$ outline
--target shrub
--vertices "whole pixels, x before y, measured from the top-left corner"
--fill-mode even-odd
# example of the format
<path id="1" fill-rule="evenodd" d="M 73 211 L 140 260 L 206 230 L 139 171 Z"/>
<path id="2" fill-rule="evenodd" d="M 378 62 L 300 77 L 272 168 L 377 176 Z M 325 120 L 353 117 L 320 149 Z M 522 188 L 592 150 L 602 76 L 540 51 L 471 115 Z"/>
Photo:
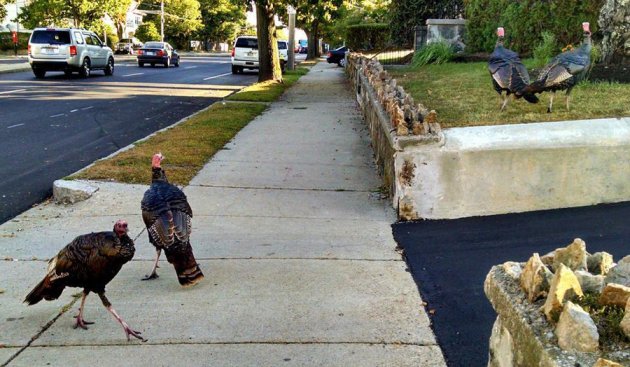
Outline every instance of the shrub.
<path id="1" fill-rule="evenodd" d="M 0 32 L 0 50 L 5 51 L 14 49 L 14 44 L 12 38 L 12 32 Z M 18 49 L 27 49 L 28 41 L 30 37 L 30 33 L 22 32 L 18 32 Z"/>
<path id="2" fill-rule="evenodd" d="M 156 41 L 162 39 L 156 25 L 150 21 L 146 21 L 139 26 L 134 36 L 140 40 L 140 41 L 145 42 L 152 41 Z"/>
<path id="3" fill-rule="evenodd" d="M 414 56 L 412 61 L 412 65 L 416 67 L 428 64 L 442 64 L 447 62 L 451 60 L 454 56 L 454 52 L 452 46 L 448 43 L 444 41 L 440 41 L 438 42 L 433 42 L 424 47 L 418 52 Z"/>
<path id="4" fill-rule="evenodd" d="M 366 24 L 357 24 L 348 26 L 346 38 L 346 43 L 349 48 L 353 50 L 382 50 L 386 48 L 389 42 L 389 28 L 387 23 L 368 23 Z"/>
<path id="5" fill-rule="evenodd" d="M 551 32 L 544 31 L 542 34 L 542 41 L 536 45 L 533 52 L 533 56 L 535 63 L 535 67 L 541 67 L 547 64 L 552 57 L 558 54 L 557 44 L 555 36 Z"/>
<path id="6" fill-rule="evenodd" d="M 585 21 L 590 22 L 592 32 L 596 31 L 599 12 L 605 0 L 582 1 L 578 0 L 559 0 L 549 1 L 527 0 L 464 0 L 467 23 L 467 36 L 465 42 L 470 52 L 483 51 L 490 52 L 493 48 L 496 41 L 495 29 L 502 25 L 506 30 L 506 45 L 522 54 L 531 54 L 540 40 L 540 36 L 544 30 L 554 34 L 558 43 L 563 45 L 580 43 L 582 38 L 581 23 Z"/>

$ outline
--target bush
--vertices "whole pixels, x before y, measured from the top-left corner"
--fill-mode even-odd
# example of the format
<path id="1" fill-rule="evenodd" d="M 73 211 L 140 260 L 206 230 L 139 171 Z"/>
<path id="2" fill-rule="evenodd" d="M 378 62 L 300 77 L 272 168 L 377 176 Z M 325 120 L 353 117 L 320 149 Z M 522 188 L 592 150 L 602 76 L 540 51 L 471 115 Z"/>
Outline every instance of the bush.
<path id="1" fill-rule="evenodd" d="M 558 54 L 557 42 L 555 36 L 551 33 L 544 31 L 542 34 L 542 41 L 534 47 L 533 56 L 535 63 L 535 67 L 541 67 L 547 64 L 552 57 Z"/>
<path id="2" fill-rule="evenodd" d="M 14 44 L 12 38 L 12 32 L 0 32 L 0 50 L 5 51 L 14 49 Z M 22 32 L 18 32 L 18 49 L 27 49 L 28 41 L 30 37 L 30 33 Z"/>
<path id="3" fill-rule="evenodd" d="M 590 22 L 592 32 L 596 31 L 599 12 L 605 0 L 582 1 L 578 0 L 557 0 L 549 1 L 527 0 L 464 0 L 467 25 L 466 45 L 471 52 L 481 51 L 490 52 L 494 47 L 496 40 L 496 27 L 503 26 L 506 30 L 506 46 L 522 54 L 531 54 L 536 46 L 540 41 L 540 35 L 545 31 L 555 35 L 558 44 L 580 44 L 582 38 L 581 23 L 585 21 Z"/>
<path id="4" fill-rule="evenodd" d="M 353 50 L 382 50 L 386 48 L 389 42 L 389 28 L 387 23 L 369 23 L 367 24 L 357 24 L 348 26 L 346 38 L 346 43 L 349 48 Z"/>
<path id="5" fill-rule="evenodd" d="M 416 67 L 422 66 L 428 64 L 442 64 L 450 61 L 454 56 L 453 46 L 443 40 L 438 42 L 433 42 L 424 47 L 418 52 L 414 56 L 412 61 L 412 65 Z"/>
<path id="6" fill-rule="evenodd" d="M 162 39 L 156 25 L 150 21 L 146 21 L 140 25 L 137 29 L 135 33 L 135 37 L 139 39 L 140 41 L 145 42 L 152 41 L 156 41 Z"/>

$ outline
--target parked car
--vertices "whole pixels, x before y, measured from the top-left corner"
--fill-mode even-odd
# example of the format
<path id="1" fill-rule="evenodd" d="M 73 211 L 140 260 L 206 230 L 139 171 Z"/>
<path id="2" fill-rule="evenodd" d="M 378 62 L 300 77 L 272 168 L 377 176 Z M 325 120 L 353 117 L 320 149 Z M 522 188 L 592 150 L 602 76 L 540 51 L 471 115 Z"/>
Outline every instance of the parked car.
<path id="1" fill-rule="evenodd" d="M 348 47 L 344 46 L 343 46 L 336 49 L 332 50 L 327 53 L 327 59 L 326 59 L 328 63 L 335 63 L 342 67 L 345 66 L 345 56 L 348 51 L 349 53 L 349 51 Z"/>
<path id="2" fill-rule="evenodd" d="M 258 52 L 258 41 L 256 36 L 239 36 L 236 40 L 235 44 L 232 50 L 231 58 L 232 70 L 232 74 L 242 73 L 244 69 L 259 69 Z M 281 70 L 284 71 L 288 57 L 288 42 L 285 40 L 278 40 L 278 45 Z"/>
<path id="3" fill-rule="evenodd" d="M 115 49 L 115 54 L 128 54 L 132 55 L 139 49 L 143 47 L 143 43 L 135 37 L 131 38 L 122 39 L 116 44 Z"/>
<path id="4" fill-rule="evenodd" d="M 103 43 L 95 33 L 83 29 L 67 28 L 35 28 L 30 36 L 28 46 L 28 60 L 36 78 L 44 78 L 47 71 L 62 71 L 68 76 L 77 71 L 81 76 L 86 78 L 90 76 L 92 70 L 99 69 L 104 71 L 105 75 L 113 75 L 115 66 L 112 50 Z"/>
<path id="5" fill-rule="evenodd" d="M 153 41 L 151 42 L 146 42 L 141 49 L 138 50 L 137 57 L 138 66 L 142 67 L 147 63 L 153 66 L 160 64 L 167 68 L 172 64 L 176 67 L 179 67 L 180 63 L 180 57 L 176 50 L 167 42 L 161 42 Z"/>
<path id="6" fill-rule="evenodd" d="M 302 54 L 307 54 L 308 50 L 308 44 L 307 40 L 300 40 L 298 41 L 299 47 L 299 53 Z"/>

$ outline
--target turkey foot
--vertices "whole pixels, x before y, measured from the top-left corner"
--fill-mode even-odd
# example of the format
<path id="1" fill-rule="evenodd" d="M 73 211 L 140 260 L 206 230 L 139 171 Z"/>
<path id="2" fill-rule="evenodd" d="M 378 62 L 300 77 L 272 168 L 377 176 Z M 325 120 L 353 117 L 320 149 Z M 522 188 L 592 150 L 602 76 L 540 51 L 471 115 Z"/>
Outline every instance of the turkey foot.
<path id="1" fill-rule="evenodd" d="M 107 310 L 114 316 L 116 320 L 120 323 L 124 330 L 128 341 L 130 341 L 130 336 L 134 336 L 135 338 L 139 339 L 144 342 L 148 341 L 141 336 L 141 332 L 131 329 L 129 325 L 121 318 L 113 308 L 110 304 L 108 307 L 107 305 Z"/>
<path id="2" fill-rule="evenodd" d="M 140 280 L 150 280 L 154 279 L 159 278 L 159 275 L 155 271 L 148 275 L 147 275 L 143 278 Z"/>
<path id="3" fill-rule="evenodd" d="M 75 329 L 79 327 L 80 327 L 85 330 L 89 329 L 88 328 L 86 325 L 94 324 L 94 322 L 87 321 L 83 319 L 81 315 L 77 315 L 76 317 L 75 315 L 76 320 L 77 320 L 73 328 Z"/>
<path id="4" fill-rule="evenodd" d="M 150 274 L 145 276 L 142 280 L 149 280 L 159 278 L 158 273 L 157 275 L 156 269 L 159 268 L 159 267 L 158 263 L 161 252 L 161 249 L 158 249 L 156 255 L 156 257 L 152 270 Z"/>

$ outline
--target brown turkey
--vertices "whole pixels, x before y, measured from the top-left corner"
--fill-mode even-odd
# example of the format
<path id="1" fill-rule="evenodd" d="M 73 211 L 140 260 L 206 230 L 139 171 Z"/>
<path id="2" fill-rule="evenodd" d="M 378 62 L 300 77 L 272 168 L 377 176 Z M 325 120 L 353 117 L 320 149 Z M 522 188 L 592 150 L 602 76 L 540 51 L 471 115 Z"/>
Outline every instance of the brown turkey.
<path id="1" fill-rule="evenodd" d="M 552 91 L 547 112 L 551 113 L 555 92 L 559 90 L 566 90 L 566 106 L 569 111 L 570 93 L 575 85 L 580 81 L 584 79 L 590 66 L 590 54 L 592 46 L 591 41 L 591 35 L 589 23 L 585 22 L 582 25 L 584 37 L 582 44 L 579 48 L 561 53 L 552 59 L 541 71 L 537 79 L 524 90 L 529 93 L 541 93 L 547 91 Z"/>
<path id="2" fill-rule="evenodd" d="M 122 266 L 133 258 L 135 251 L 134 243 L 128 235 L 128 224 L 123 220 L 117 220 L 112 231 L 85 234 L 77 237 L 67 245 L 54 257 L 50 260 L 47 273 L 43 280 L 26 296 L 24 302 L 30 305 L 34 305 L 43 299 L 48 300 L 58 299 L 65 287 L 83 287 L 82 299 L 74 328 L 80 327 L 87 330 L 87 324 L 93 324 L 82 317 L 86 298 L 90 292 L 97 293 L 106 308 L 122 326 L 128 340 L 133 336 L 144 341 L 139 332 L 134 330 L 118 315 L 105 295 L 105 287 L 117 274 L 121 270 Z"/>
<path id="3" fill-rule="evenodd" d="M 501 111 L 506 108 L 510 95 L 513 94 L 517 99 L 522 97 L 527 101 L 531 103 L 538 103 L 538 98 L 532 93 L 524 93 L 523 90 L 529 83 L 529 75 L 526 68 L 521 61 L 517 53 L 504 47 L 504 28 L 500 27 L 497 30 L 498 39 L 494 50 L 490 57 L 488 64 L 488 69 L 491 75 L 494 88 L 502 98 Z"/>
<path id="4" fill-rule="evenodd" d="M 194 257 L 189 238 L 191 231 L 193 213 L 185 195 L 179 188 L 169 183 L 161 164 L 164 158 L 160 152 L 152 157 L 152 183 L 149 189 L 145 192 L 141 205 L 143 219 L 148 231 L 149 240 L 155 247 L 157 252 L 156 259 L 150 274 L 146 276 L 143 280 L 158 278 L 157 272 L 159 257 L 163 249 L 169 263 L 173 264 L 180 284 L 184 286 L 191 286 L 202 280 L 204 276 Z"/>

